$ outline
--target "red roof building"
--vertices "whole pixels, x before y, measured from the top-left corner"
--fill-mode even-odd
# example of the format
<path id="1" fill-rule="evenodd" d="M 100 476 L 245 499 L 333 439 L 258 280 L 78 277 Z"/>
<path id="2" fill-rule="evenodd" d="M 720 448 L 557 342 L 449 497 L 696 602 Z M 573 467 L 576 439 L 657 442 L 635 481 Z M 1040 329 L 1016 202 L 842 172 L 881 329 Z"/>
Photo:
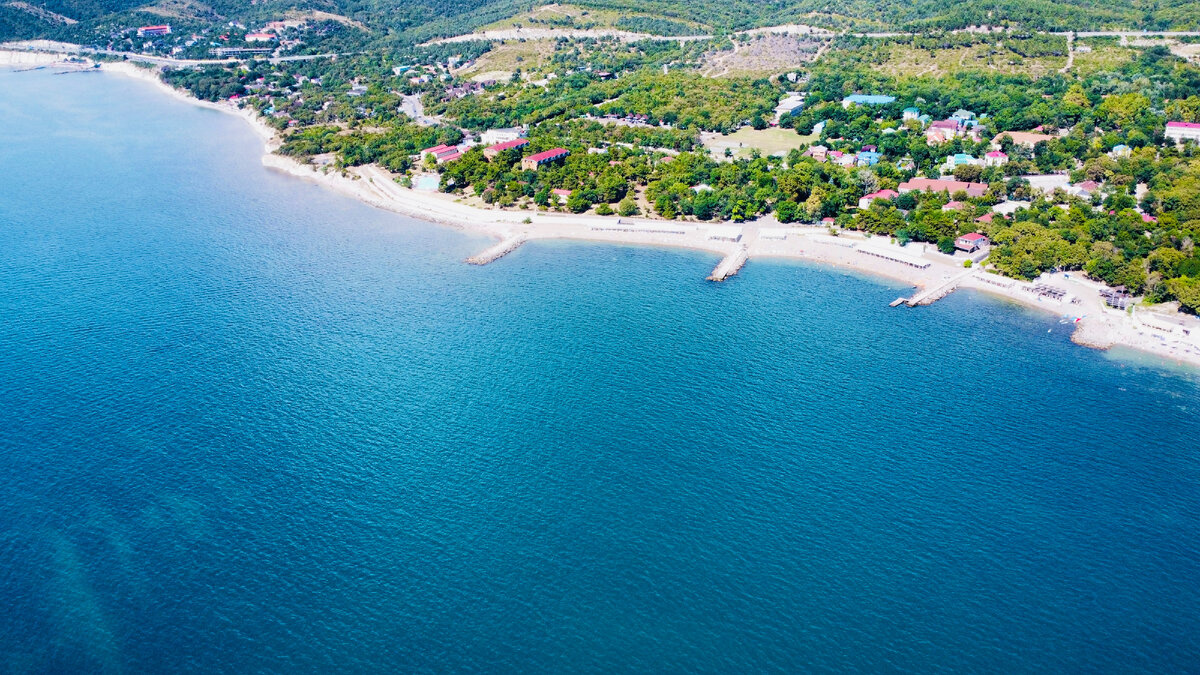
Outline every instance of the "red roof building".
<path id="1" fill-rule="evenodd" d="M 987 193 L 987 184 L 944 179 L 914 178 L 899 185 L 897 190 L 902 194 L 913 191 L 924 192 L 945 192 L 952 194 L 963 190 L 970 197 L 980 197 Z"/>
<path id="2" fill-rule="evenodd" d="M 528 139 L 522 138 L 521 138 L 497 144 L 488 147 L 483 150 L 484 156 L 489 160 L 493 159 L 500 153 L 505 151 L 522 147 L 529 144 Z"/>
<path id="3" fill-rule="evenodd" d="M 955 242 L 955 248 L 968 252 L 973 252 L 989 244 L 987 237 L 979 233 L 969 233 L 958 237 Z"/>
<path id="4" fill-rule="evenodd" d="M 170 25 L 157 25 L 153 26 L 145 26 L 137 28 L 137 34 L 139 37 L 154 36 L 159 36 L 171 34 L 171 29 Z"/>
<path id="5" fill-rule="evenodd" d="M 563 148 L 555 148 L 550 150 L 533 154 L 522 159 L 522 169 L 529 170 L 536 170 L 544 164 L 562 159 L 570 155 L 569 151 Z"/>

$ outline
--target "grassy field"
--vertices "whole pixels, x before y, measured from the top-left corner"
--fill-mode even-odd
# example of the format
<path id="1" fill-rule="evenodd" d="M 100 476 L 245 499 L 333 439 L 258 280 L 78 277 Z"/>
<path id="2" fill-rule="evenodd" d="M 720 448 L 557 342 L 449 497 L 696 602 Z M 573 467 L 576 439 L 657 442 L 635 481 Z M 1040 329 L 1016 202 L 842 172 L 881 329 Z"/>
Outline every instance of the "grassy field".
<path id="1" fill-rule="evenodd" d="M 515 27 L 540 28 L 613 28 L 621 17 L 638 16 L 657 18 L 655 15 L 647 13 L 632 13 L 606 9 L 594 8 L 590 9 L 568 4 L 548 4 L 535 7 L 531 10 L 478 28 L 477 31 L 510 29 Z M 703 24 L 693 21 L 670 17 L 670 20 L 692 26 L 699 33 L 707 32 L 708 28 Z"/>
<path id="2" fill-rule="evenodd" d="M 1085 76 L 1097 72 L 1111 70 L 1131 61 L 1136 57 L 1137 51 L 1129 48 L 1114 46 L 1093 46 L 1091 52 L 1083 53 L 1076 51 L 1072 72 Z"/>
<path id="3" fill-rule="evenodd" d="M 928 51 L 904 45 L 895 45 L 883 63 L 872 66 L 877 70 L 892 76 L 927 76 L 934 77 L 964 71 L 990 71 L 1008 74 L 1022 74 L 1034 77 L 1041 77 L 1055 72 L 1066 65 L 1067 58 L 1051 56 L 1034 58 L 1023 58 L 1004 49 L 998 49 L 991 45 L 977 45 L 966 47 L 934 50 L 932 54 Z"/>
<path id="4" fill-rule="evenodd" d="M 518 68 L 524 71 L 536 70 L 546 63 L 554 51 L 554 40 L 529 40 L 522 42 L 515 39 L 494 44 L 491 50 L 479 58 L 472 66 L 461 71 L 461 75 L 476 79 L 507 79 Z"/>
<path id="5" fill-rule="evenodd" d="M 757 149 L 762 155 L 785 154 L 791 149 L 813 143 L 817 138 L 813 135 L 801 136 L 791 129 L 781 128 L 772 128 L 756 130 L 746 126 L 729 135 L 710 133 L 702 133 L 702 142 L 714 158 L 722 159 L 726 149 L 731 149 L 736 157 L 749 158 L 753 150 Z"/>

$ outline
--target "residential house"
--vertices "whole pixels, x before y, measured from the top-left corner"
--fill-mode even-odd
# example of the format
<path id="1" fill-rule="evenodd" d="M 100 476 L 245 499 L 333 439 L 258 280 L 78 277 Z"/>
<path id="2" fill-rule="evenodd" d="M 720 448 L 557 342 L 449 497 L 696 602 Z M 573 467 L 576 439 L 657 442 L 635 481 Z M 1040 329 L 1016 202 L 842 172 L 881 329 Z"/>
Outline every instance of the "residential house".
<path id="1" fill-rule="evenodd" d="M 1128 157 L 1131 156 L 1131 148 L 1124 144 L 1118 144 L 1112 148 L 1112 150 L 1108 153 L 1110 157 L 1115 159 Z"/>
<path id="2" fill-rule="evenodd" d="M 856 157 L 856 166 L 873 166 L 879 162 L 882 156 L 881 153 L 874 151 L 867 151 L 865 150 L 858 153 Z"/>
<path id="3" fill-rule="evenodd" d="M 902 115 L 902 120 L 906 121 L 911 120 L 917 120 L 920 116 L 920 112 L 918 108 L 912 107 L 908 107 L 903 110 Z"/>
<path id="4" fill-rule="evenodd" d="M 985 165 L 990 167 L 1001 166 L 1005 164 L 1010 160 L 1007 154 L 998 150 L 987 152 L 984 159 Z"/>
<path id="5" fill-rule="evenodd" d="M 859 199 L 858 206 L 859 209 L 867 209 L 874 200 L 892 200 L 899 196 L 896 191 L 889 189 L 885 189 L 865 195 Z"/>
<path id="6" fill-rule="evenodd" d="M 979 233 L 969 233 L 958 237 L 955 241 L 955 248 L 968 253 L 974 252 L 989 245 L 989 241 L 987 237 Z"/>

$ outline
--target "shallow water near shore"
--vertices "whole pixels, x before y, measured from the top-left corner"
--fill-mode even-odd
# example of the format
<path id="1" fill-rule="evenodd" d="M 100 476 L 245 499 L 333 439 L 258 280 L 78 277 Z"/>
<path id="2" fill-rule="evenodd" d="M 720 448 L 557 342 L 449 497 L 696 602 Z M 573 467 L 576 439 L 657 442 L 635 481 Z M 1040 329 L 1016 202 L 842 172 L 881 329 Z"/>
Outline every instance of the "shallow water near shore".
<path id="1" fill-rule="evenodd" d="M 149 85 L 108 74 L 0 73 L 0 571 L 0 671 L 277 671 L 496 672 L 962 670 L 1007 672 L 1189 670 L 1200 656 L 1200 377 L 1149 358 L 1116 357 L 1073 345 L 1058 318 L 966 291 L 924 308 L 888 308 L 903 286 L 801 262 L 753 260 L 727 284 L 703 282 L 717 257 L 699 252 L 538 241 L 485 268 L 461 263 L 490 241 L 379 211 L 260 166 L 261 144 L 241 120 L 165 97 Z"/>

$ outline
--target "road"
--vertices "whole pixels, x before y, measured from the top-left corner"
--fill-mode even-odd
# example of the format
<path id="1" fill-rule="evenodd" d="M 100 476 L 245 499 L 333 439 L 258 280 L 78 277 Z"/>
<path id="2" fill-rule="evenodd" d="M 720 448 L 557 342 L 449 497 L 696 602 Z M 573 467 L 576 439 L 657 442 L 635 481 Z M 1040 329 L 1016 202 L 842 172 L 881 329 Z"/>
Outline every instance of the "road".
<path id="1" fill-rule="evenodd" d="M 0 44 L 0 48 L 21 51 L 44 52 L 107 56 L 160 66 L 183 67 L 235 63 L 241 60 L 236 58 L 212 59 L 181 59 L 113 50 L 91 48 L 73 44 L 43 40 L 14 42 Z M 270 63 L 278 63 L 303 61 L 352 55 L 360 52 L 351 53 L 330 53 L 307 55 L 296 55 L 267 58 Z"/>

